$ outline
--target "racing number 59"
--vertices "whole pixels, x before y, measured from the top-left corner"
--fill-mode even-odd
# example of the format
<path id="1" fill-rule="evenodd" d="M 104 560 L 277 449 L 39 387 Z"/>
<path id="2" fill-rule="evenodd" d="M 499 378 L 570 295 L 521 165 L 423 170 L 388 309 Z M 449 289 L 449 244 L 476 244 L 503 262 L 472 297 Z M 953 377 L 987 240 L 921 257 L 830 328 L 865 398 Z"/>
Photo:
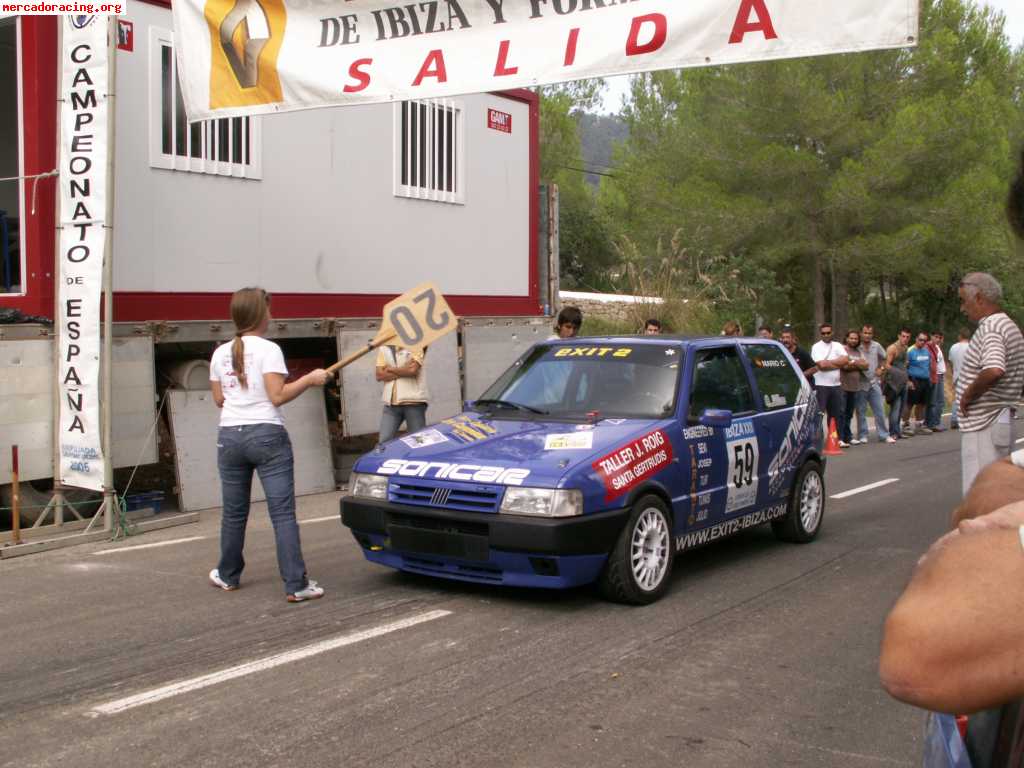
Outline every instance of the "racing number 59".
<path id="1" fill-rule="evenodd" d="M 733 444 L 733 467 L 732 482 L 735 487 L 739 488 L 745 485 L 751 485 L 753 482 L 754 463 L 755 459 L 753 446 L 750 441 Z"/>

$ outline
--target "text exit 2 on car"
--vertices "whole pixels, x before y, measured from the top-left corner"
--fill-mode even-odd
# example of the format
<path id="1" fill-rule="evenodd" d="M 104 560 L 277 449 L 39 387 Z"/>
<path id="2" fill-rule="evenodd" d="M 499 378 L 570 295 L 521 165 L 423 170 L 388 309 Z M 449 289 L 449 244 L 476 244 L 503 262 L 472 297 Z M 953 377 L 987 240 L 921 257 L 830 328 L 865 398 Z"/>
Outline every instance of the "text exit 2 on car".
<path id="1" fill-rule="evenodd" d="M 518 586 L 563 588 L 596 582 L 611 600 L 640 604 L 655 601 L 667 591 L 676 554 L 766 522 L 781 540 L 807 543 L 819 533 L 824 511 L 823 432 L 816 400 L 789 353 L 777 342 L 759 339 L 628 337 L 553 341 L 533 346 L 462 414 L 378 447 L 358 460 L 341 507 L 342 522 L 350 528 L 368 560 L 405 571 L 457 580 Z"/>

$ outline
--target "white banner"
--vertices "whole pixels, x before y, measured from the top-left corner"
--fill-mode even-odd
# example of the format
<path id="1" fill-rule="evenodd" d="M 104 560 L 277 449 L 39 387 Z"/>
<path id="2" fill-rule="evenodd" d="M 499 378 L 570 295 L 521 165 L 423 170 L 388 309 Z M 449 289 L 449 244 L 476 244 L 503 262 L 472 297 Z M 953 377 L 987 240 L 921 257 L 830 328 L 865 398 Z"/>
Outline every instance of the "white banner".
<path id="1" fill-rule="evenodd" d="M 179 75 L 189 120 L 491 91 L 618 74 L 908 46 L 917 43 L 918 0 L 490 0 L 435 0 L 402 4 L 378 0 L 174 0 L 173 9 Z"/>
<path id="2" fill-rule="evenodd" d="M 61 66 L 62 98 L 60 114 L 60 202 L 58 347 L 59 429 L 60 483 L 102 491 L 105 462 L 102 450 L 100 412 L 100 314 L 104 259 L 107 167 L 108 18 L 100 16 L 72 16 L 61 19 L 63 38 Z"/>

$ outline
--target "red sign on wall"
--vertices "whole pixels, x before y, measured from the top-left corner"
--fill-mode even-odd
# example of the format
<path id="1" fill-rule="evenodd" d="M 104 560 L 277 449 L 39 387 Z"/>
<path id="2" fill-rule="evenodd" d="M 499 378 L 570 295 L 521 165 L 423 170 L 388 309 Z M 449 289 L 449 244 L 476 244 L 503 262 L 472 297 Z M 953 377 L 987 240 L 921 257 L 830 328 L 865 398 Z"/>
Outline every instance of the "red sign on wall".
<path id="1" fill-rule="evenodd" d="M 129 21 L 117 19 L 117 49 L 132 52 L 134 49 L 134 44 L 133 23 Z"/>
<path id="2" fill-rule="evenodd" d="M 605 501 L 611 501 L 624 494 L 644 480 L 656 474 L 666 467 L 673 457 L 673 451 L 668 435 L 660 429 L 649 433 L 621 447 L 594 462 L 591 466 L 598 474 L 606 490 Z"/>
<path id="3" fill-rule="evenodd" d="M 488 108 L 488 128 L 510 134 L 512 131 L 512 118 L 511 114 L 506 113 L 493 109 Z"/>

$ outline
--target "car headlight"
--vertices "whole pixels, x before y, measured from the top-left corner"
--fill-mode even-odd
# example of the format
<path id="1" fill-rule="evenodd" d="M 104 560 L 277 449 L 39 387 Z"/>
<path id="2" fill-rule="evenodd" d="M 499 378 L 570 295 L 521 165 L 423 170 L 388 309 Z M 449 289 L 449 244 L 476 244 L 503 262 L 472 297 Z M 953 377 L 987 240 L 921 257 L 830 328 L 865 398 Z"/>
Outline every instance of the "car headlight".
<path id="1" fill-rule="evenodd" d="M 387 499 L 388 477 L 374 474 L 358 473 L 353 472 L 350 476 L 350 495 L 354 496 L 378 499 Z"/>
<path id="2" fill-rule="evenodd" d="M 500 513 L 548 517 L 565 517 L 583 515 L 583 498 L 580 490 L 561 490 L 507 487 L 499 511 Z"/>

